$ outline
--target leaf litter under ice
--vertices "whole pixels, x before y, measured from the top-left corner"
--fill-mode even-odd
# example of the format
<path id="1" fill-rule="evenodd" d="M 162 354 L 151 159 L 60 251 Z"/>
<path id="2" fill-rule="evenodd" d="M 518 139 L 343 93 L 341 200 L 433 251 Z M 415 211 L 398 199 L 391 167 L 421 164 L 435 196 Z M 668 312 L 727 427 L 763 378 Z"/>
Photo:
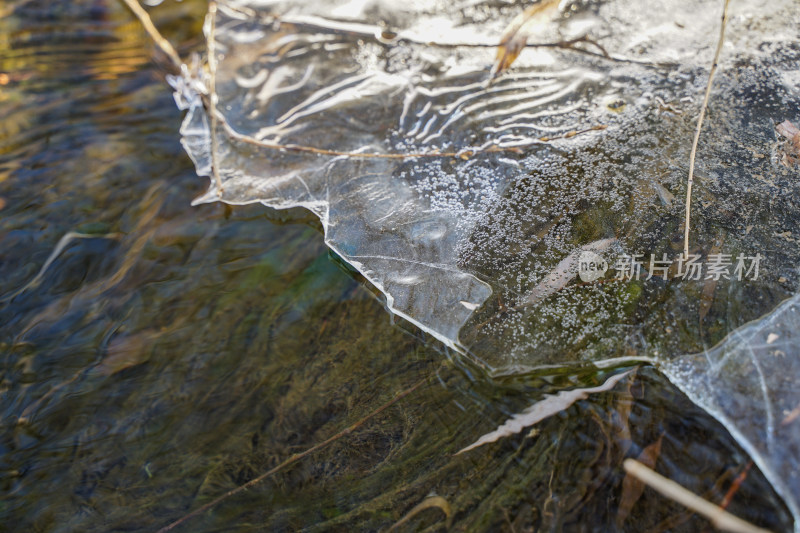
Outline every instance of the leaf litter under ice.
<path id="1" fill-rule="evenodd" d="M 189 110 L 182 128 L 183 142 L 201 175 L 220 177 L 197 202 L 260 203 L 277 208 L 304 206 L 321 218 L 327 244 L 386 295 L 388 308 L 498 373 L 537 367 L 636 358 L 655 360 L 665 374 L 693 400 L 717 417 L 750 452 L 800 522 L 800 446 L 798 342 L 798 238 L 800 179 L 796 165 L 786 165 L 786 124 L 800 121 L 799 9 L 793 0 L 773 0 L 767 9 L 753 0 L 734 1 L 697 156 L 690 252 L 705 260 L 720 254 L 733 265 L 738 256 L 762 256 L 758 277 L 687 280 L 654 268 L 650 258 L 676 260 L 682 250 L 681 205 L 671 199 L 684 196 L 691 139 L 716 41 L 722 2 L 704 0 L 574 1 L 527 16 L 529 4 L 462 1 L 228 1 L 220 3 L 212 37 L 216 63 L 214 88 L 199 68 L 173 80 L 178 103 Z M 574 257 L 592 243 L 604 243 L 601 254 L 612 267 L 604 278 L 584 284 L 574 277 Z M 621 279 L 613 264 L 635 254 L 640 279 Z M 216 109 L 213 159 L 210 122 L 199 93 L 210 93 Z M 496 56 L 498 40 L 506 31 L 500 56 Z"/>

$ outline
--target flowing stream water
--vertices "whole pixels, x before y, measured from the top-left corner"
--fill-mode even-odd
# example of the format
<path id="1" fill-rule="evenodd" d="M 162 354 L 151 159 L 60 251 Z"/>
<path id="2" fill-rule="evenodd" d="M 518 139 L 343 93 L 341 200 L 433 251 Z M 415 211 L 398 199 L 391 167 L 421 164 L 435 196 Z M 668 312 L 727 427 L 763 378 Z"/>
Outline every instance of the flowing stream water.
<path id="1" fill-rule="evenodd" d="M 649 489 L 637 494 L 621 466 L 626 456 L 653 461 L 658 471 L 717 504 L 732 494 L 727 509 L 773 532 L 793 529 L 791 509 L 727 428 L 690 400 L 652 366 L 586 366 L 581 356 L 542 341 L 556 329 L 553 323 L 503 316 L 497 296 L 529 292 L 554 264 L 529 263 L 510 252 L 515 240 L 494 241 L 495 251 L 480 246 L 492 226 L 475 217 L 451 226 L 449 218 L 465 200 L 459 186 L 444 181 L 455 162 L 412 162 L 393 172 L 432 177 L 414 182 L 415 196 L 453 199 L 421 223 L 426 234 L 456 235 L 445 246 L 462 258 L 451 265 L 477 281 L 464 309 L 472 311 L 492 293 L 491 301 L 476 314 L 464 313 L 439 328 L 427 327 L 443 313 L 392 318 L 371 268 L 353 266 L 358 250 L 333 246 L 316 204 L 280 210 L 247 201 L 191 204 L 210 195 L 179 142 L 183 113 L 177 109 L 151 41 L 123 4 L 105 0 L 55 2 L 15 1 L 0 4 L 0 499 L 0 529 L 11 531 L 154 531 L 336 434 L 421 380 L 422 386 L 351 433 L 182 525 L 182 531 L 376 531 L 388 528 L 433 494 L 448 502 L 450 517 L 434 505 L 404 523 L 407 530 L 514 531 L 701 531 L 709 524 Z M 167 0 L 150 9 L 154 21 L 184 57 L 206 51 L 202 31 L 206 2 Z M 566 389 L 598 389 L 612 377 L 615 384 L 516 434 L 462 453 L 457 453 L 535 403 Z M 585 222 L 580 238 L 596 240 L 608 230 L 628 231 L 629 242 L 666 239 L 658 230 L 616 227 L 614 208 L 588 174 L 576 186 L 597 193 L 599 207 L 577 203 L 568 213 Z M 734 288 L 718 307 L 705 311 L 714 324 L 700 348 L 708 347 L 734 328 L 768 310 L 791 292 L 772 280 L 765 284 L 771 292 L 752 311 L 738 312 L 747 290 Z M 482 165 L 505 165 L 513 173 L 520 163 L 498 157 L 463 171 L 477 191 L 494 190 L 492 224 L 521 213 L 508 183 L 492 183 Z M 428 87 L 392 140 L 400 147 L 403 135 L 426 147 L 448 128 L 423 101 L 438 88 Z M 575 68 L 556 76 L 502 81 L 488 107 L 503 108 L 502 91 L 539 84 L 543 96 L 595 81 L 589 69 Z M 660 287 L 641 298 L 636 284 L 610 295 L 649 309 L 676 296 Z M 625 354 L 631 337 L 616 331 L 613 346 L 588 342 L 580 348 Z M 341 144 L 336 130 L 307 131 L 309 145 Z M 575 312 L 581 298 L 569 305 L 532 302 L 548 314 Z M 614 136 L 607 147 L 581 156 L 603 162 L 622 140 Z M 553 197 L 542 212 L 557 211 L 572 197 Z M 467 95 L 442 89 L 444 108 Z M 497 2 L 495 7 L 512 18 L 521 6 Z M 716 219 L 702 227 L 702 235 L 713 235 L 723 223 Z M 384 52 L 367 46 L 362 59 L 365 65 Z M 648 206 L 658 189 L 632 195 Z M 545 220 L 521 233 L 559 228 Z M 357 175 L 370 176 L 387 169 L 364 165 Z M 782 251 L 774 264 L 790 263 L 796 252 Z M 366 133 L 345 149 L 357 149 L 371 142 Z M 653 344 L 644 334 L 629 353 Z M 348 225 L 340 224 L 339 242 L 347 244 Z M 291 128 L 262 136 L 302 135 Z M 576 340 L 565 333 L 557 339 L 563 348 Z M 451 66 L 454 76 L 479 77 Z M 693 331 L 674 342 L 691 345 Z M 369 130 L 370 123 L 352 123 L 356 131 Z M 564 129 L 557 115 L 546 126 Z M 518 124 L 505 140 L 517 143 Z M 409 281 L 392 270 L 393 284 Z M 387 64 L 402 65 L 405 58 L 392 56 Z M 692 129 L 680 119 L 671 128 Z M 226 86 L 233 99 L 242 88 Z M 235 74 L 241 64 L 222 66 Z"/>

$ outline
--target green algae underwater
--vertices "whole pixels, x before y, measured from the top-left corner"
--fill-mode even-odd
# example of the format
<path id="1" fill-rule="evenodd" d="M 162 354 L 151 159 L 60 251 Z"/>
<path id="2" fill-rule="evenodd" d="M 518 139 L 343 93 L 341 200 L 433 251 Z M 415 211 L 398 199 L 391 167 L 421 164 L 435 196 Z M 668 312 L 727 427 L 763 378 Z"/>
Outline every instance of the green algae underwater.
<path id="1" fill-rule="evenodd" d="M 451 517 L 434 505 L 414 515 L 397 529 L 413 531 L 703 531 L 709 524 L 648 489 L 632 490 L 621 466 L 625 457 L 653 458 L 659 471 L 715 503 L 731 495 L 728 511 L 773 531 L 789 531 L 793 520 L 779 497 L 728 432 L 649 367 L 640 367 L 611 390 L 593 396 L 519 434 L 459 455 L 454 454 L 540 398 L 566 388 L 598 386 L 620 369 L 565 368 L 493 377 L 400 319 L 393 321 L 373 288 L 325 247 L 317 218 L 302 210 L 278 211 L 261 206 L 189 205 L 205 186 L 179 144 L 180 119 L 149 40 L 131 14 L 118 2 L 88 0 L 73 2 L 11 2 L 0 7 L 0 281 L 0 337 L 2 409 L 0 529 L 10 531 L 155 531 L 334 435 L 422 380 L 423 385 L 349 434 L 181 525 L 181 531 L 379 531 L 388 529 L 433 494 L 448 502 Z M 199 48 L 205 2 L 166 2 L 149 11 L 157 25 L 184 56 Z M 27 287 L 68 232 L 82 235 L 66 244 L 35 285 Z"/>

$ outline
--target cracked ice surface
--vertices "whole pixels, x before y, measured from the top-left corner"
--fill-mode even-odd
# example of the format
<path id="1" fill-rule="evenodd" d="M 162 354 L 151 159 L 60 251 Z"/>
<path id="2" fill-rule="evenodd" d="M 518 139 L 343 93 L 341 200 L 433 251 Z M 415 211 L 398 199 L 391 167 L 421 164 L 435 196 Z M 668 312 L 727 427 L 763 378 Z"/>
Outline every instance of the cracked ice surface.
<path id="1" fill-rule="evenodd" d="M 798 517 L 798 418 L 783 423 L 800 402 L 800 393 L 789 384 L 798 375 L 795 301 L 767 314 L 798 291 L 800 175 L 781 154 L 785 144 L 774 128 L 785 120 L 800 122 L 799 10 L 794 0 L 774 0 L 767 11 L 755 0 L 735 1 L 697 157 L 691 252 L 705 261 L 720 254 L 732 262 L 728 277 L 680 279 L 673 268 L 663 277 L 648 264 L 651 257 L 675 260 L 682 250 L 683 201 L 691 140 L 718 33 L 721 1 L 640 0 L 635 7 L 617 0 L 567 2 L 532 30 L 529 43 L 551 43 L 588 36 L 611 55 L 605 58 L 590 42 L 579 45 L 595 55 L 550 46 L 526 48 L 509 71 L 488 83 L 499 35 L 528 2 L 334 0 L 326 1 L 229 1 L 220 3 L 216 35 L 217 166 L 224 190 L 220 198 L 214 183 L 198 202 L 263 203 L 274 208 L 305 207 L 321 218 L 327 244 L 385 294 L 390 309 L 498 372 L 526 371 L 539 366 L 643 357 L 661 362 L 667 375 L 694 400 L 720 419 L 751 452 Z M 212 176 L 209 117 L 196 93 L 210 82 L 206 74 L 174 80 L 179 99 L 189 110 L 182 129 L 183 142 L 201 175 Z M 582 250 L 599 252 L 612 267 L 604 278 L 583 284 L 572 271 Z M 762 256 L 759 276 L 739 279 L 733 272 L 737 256 Z M 616 262 L 640 253 L 641 279 L 617 280 Z M 277 145 L 318 149 L 277 149 Z M 770 355 L 777 346 L 786 357 Z"/>
<path id="2" fill-rule="evenodd" d="M 677 358 L 665 364 L 663 370 L 690 398 L 722 422 L 748 451 L 786 501 L 796 518 L 799 514 L 797 496 L 800 492 L 800 378 L 800 303 L 800 295 L 788 300 L 773 312 L 759 320 L 733 331 L 724 342 L 702 354 Z"/>

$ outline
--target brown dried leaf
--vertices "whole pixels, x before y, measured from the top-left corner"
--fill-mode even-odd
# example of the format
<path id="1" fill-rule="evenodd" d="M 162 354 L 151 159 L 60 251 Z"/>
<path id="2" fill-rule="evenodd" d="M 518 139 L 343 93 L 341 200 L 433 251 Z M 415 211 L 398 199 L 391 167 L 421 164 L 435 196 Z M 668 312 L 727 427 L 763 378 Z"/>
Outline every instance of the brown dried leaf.
<path id="1" fill-rule="evenodd" d="M 557 8 L 560 0 L 541 0 L 528 8 L 520 14 L 516 16 L 506 28 L 501 38 L 497 51 L 496 60 L 491 73 L 491 80 L 511 66 L 526 45 L 530 30 L 534 23 L 552 15 Z"/>
<path id="2" fill-rule="evenodd" d="M 776 129 L 778 133 L 790 140 L 795 140 L 800 133 L 800 129 L 797 128 L 793 123 L 787 120 L 782 123 L 777 125 Z"/>
<path id="3" fill-rule="evenodd" d="M 149 360 L 151 351 L 149 348 L 157 334 L 151 330 L 147 330 L 129 335 L 124 335 L 114 338 L 109 344 L 106 355 L 100 363 L 95 367 L 95 371 L 105 376 L 110 376 L 128 368 L 142 364 Z"/>
<path id="4" fill-rule="evenodd" d="M 789 141 L 782 149 L 783 153 L 782 160 L 783 164 L 789 167 L 800 163 L 800 129 L 788 120 L 776 125 L 776 131 Z"/>
<path id="5" fill-rule="evenodd" d="M 641 496 L 645 488 L 645 484 L 637 478 L 627 473 L 622 483 L 622 491 L 616 519 L 617 529 L 621 529 L 624 522 L 629 515 L 633 507 Z M 655 469 L 655 464 L 660 454 L 662 439 L 663 441 L 663 434 L 661 434 L 658 439 L 643 450 L 637 458 L 638 461 L 651 469 Z"/>

